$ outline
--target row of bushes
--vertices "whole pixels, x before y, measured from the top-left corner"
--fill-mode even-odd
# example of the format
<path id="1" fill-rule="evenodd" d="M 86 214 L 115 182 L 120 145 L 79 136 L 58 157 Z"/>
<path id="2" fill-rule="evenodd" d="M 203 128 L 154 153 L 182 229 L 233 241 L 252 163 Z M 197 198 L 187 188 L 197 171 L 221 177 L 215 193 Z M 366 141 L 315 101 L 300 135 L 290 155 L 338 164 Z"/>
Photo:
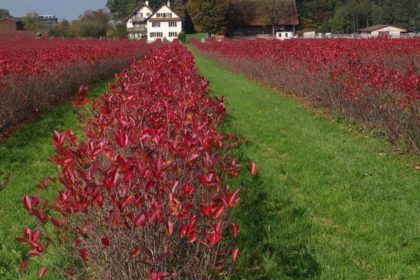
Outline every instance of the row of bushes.
<path id="1" fill-rule="evenodd" d="M 377 39 L 354 40 L 350 39 L 290 40 L 284 42 L 263 40 L 237 40 L 220 42 L 209 40 L 204 44 L 193 40 L 193 44 L 200 50 L 233 70 L 244 73 L 251 78 L 259 80 L 306 99 L 310 103 L 327 107 L 366 126 L 370 129 L 376 129 L 385 132 L 391 143 L 404 142 L 416 152 L 420 152 L 420 78 L 419 74 L 420 64 L 420 39 L 409 39 L 393 40 L 385 38 Z"/>
<path id="2" fill-rule="evenodd" d="M 91 117 L 84 128 L 86 140 L 79 139 L 70 131 L 54 132 L 54 143 L 57 154 L 50 160 L 58 165 L 60 171 L 56 179 L 48 179 L 39 185 L 38 189 L 47 189 L 52 182 L 59 182 L 59 191 L 54 202 L 43 201 L 37 196 L 24 197 L 24 206 L 39 225 L 39 229 L 26 229 L 18 241 L 29 245 L 28 257 L 44 257 L 47 248 L 52 249 L 61 243 L 81 264 L 63 272 L 77 278 L 84 276 L 99 279 L 209 279 L 237 258 L 238 250 L 234 245 L 234 238 L 238 233 L 238 226 L 229 219 L 228 211 L 239 203 L 238 190 L 231 189 L 225 182 L 226 176 L 236 176 L 240 167 L 230 153 L 237 143 L 234 136 L 222 134 L 216 129 L 223 120 L 225 109 L 222 99 L 208 99 L 208 83 L 197 75 L 192 55 L 179 43 L 160 47 L 139 64 L 133 64 L 124 72 L 116 76 L 115 82 L 108 87 L 110 92 L 93 102 L 90 112 Z M 87 111 L 86 89 L 82 86 L 75 106 Z M 41 277 L 47 272 L 44 266 L 40 271 Z M 25 260 L 22 266 L 24 271 L 29 262 Z"/>
<path id="3" fill-rule="evenodd" d="M 79 40 L 43 39 L 39 40 L 20 36 L 1 39 L 2 47 L 0 51 L 0 95 L 1 99 L 0 106 L 0 132 L 29 118 L 36 112 L 41 111 L 52 106 L 76 93 L 79 85 L 92 83 L 109 77 L 130 64 L 133 60 L 142 58 L 159 44 L 147 45 L 143 42 L 130 43 L 125 41 L 111 40 Z"/>

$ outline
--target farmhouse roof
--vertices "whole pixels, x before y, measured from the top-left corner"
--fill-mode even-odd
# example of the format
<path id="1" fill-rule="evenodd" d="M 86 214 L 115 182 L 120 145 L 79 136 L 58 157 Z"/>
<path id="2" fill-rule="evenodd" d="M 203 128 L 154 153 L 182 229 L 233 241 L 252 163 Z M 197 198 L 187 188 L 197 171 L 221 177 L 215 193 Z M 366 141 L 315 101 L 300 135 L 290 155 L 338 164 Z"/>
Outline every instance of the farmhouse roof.
<path id="1" fill-rule="evenodd" d="M 179 21 L 180 19 L 180 18 L 168 5 L 164 4 L 160 6 L 160 8 L 155 11 L 148 19 L 148 20 L 153 21 Z M 160 11 L 163 7 L 167 7 L 175 16 L 170 18 L 151 18 Z"/>
<path id="2" fill-rule="evenodd" d="M 124 20 L 125 22 L 129 20 L 137 11 L 144 7 L 145 7 L 149 8 L 152 12 L 153 15 L 153 10 L 150 6 L 145 4 L 144 2 L 143 4 L 139 5 L 136 9 L 132 10 L 134 11 L 128 15 Z"/>
<path id="3" fill-rule="evenodd" d="M 366 28 L 359 30 L 362 32 L 372 32 L 388 27 L 392 27 L 406 31 L 405 29 L 391 25 L 387 24 L 380 24 L 376 25 L 370 26 Z"/>
<path id="4" fill-rule="evenodd" d="M 11 17 L 3 17 L 5 18 L 0 18 L 0 21 L 5 20 L 11 20 L 16 22 L 21 21 L 19 19 Z"/>

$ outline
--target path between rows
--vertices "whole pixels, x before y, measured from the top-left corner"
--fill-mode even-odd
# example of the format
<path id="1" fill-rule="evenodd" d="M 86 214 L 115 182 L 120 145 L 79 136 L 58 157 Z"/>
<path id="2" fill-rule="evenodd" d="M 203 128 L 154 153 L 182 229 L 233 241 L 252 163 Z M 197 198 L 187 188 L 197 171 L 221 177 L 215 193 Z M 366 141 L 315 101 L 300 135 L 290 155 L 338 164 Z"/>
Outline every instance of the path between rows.
<path id="1" fill-rule="evenodd" d="M 196 57 L 197 66 L 201 74 L 210 81 L 211 94 L 215 96 L 225 96 L 228 113 L 228 131 L 244 136 L 249 142 L 241 148 L 241 156 L 247 160 L 253 159 L 262 171 L 256 180 L 240 178 L 237 184 L 242 187 L 243 205 L 237 215 L 242 227 L 240 243 L 242 254 L 240 266 L 236 272 L 240 279 L 402 279 L 420 279 L 419 255 L 420 247 L 420 179 L 419 172 L 409 167 L 410 162 L 418 161 L 418 157 L 391 153 L 385 141 L 354 131 L 354 127 L 341 121 L 327 120 L 302 107 L 295 101 L 225 69 L 216 63 L 193 52 Z"/>

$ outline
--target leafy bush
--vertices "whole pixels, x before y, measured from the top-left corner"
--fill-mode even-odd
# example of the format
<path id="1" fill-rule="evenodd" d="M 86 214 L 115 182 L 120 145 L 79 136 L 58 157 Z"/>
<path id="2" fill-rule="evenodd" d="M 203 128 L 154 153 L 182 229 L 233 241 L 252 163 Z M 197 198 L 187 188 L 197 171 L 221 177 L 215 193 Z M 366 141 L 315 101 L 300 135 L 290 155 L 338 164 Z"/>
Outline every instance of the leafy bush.
<path id="1" fill-rule="evenodd" d="M 60 171 L 57 180 L 60 184 L 57 197 L 53 203 L 33 195 L 25 197 L 23 203 L 29 214 L 35 218 L 39 225 L 39 229 L 25 229 L 22 237 L 17 240 L 29 245 L 28 257 L 43 257 L 46 250 L 61 244 L 84 265 L 65 272 L 77 278 L 85 275 L 99 279 L 162 279 L 169 277 L 180 279 L 208 279 L 214 273 L 220 273 L 226 265 L 231 263 L 238 257 L 238 249 L 234 247 L 232 238 L 237 236 L 238 228 L 228 215 L 230 209 L 238 205 L 238 190 L 233 190 L 224 183 L 227 176 L 237 177 L 239 166 L 231 155 L 232 148 L 236 146 L 235 136 L 221 134 L 216 128 L 223 120 L 225 112 L 223 100 L 219 99 L 212 100 L 207 97 L 208 83 L 197 75 L 192 55 L 178 43 L 161 47 L 139 64 L 133 64 L 125 71 L 116 77 L 115 83 L 109 85 L 110 92 L 94 102 L 91 109 L 92 118 L 88 120 L 85 128 L 86 140 L 81 141 L 71 131 L 55 132 L 53 140 L 57 154 L 50 160 L 58 165 Z M 81 110 L 88 102 L 84 97 L 88 89 L 81 87 L 75 107 Z M 46 189 L 53 178 L 38 185 L 38 189 Z M 29 264 L 24 260 L 22 270 Z M 39 274 L 46 273 L 44 267 Z"/>
<path id="2" fill-rule="evenodd" d="M 0 132 L 5 128 L 12 126 L 31 117 L 34 113 L 42 110 L 76 93 L 78 87 L 82 84 L 87 84 L 107 78 L 126 67 L 135 59 L 139 59 L 146 55 L 160 43 L 148 45 L 137 42 L 132 44 L 125 40 L 83 40 L 73 39 L 69 40 L 55 39 L 43 39 L 37 40 L 23 35 L 19 36 L 0 38 L 0 43 L 3 47 L 0 51 L 0 94 L 2 101 L 0 105 Z"/>
<path id="3" fill-rule="evenodd" d="M 210 40 L 205 44 L 193 41 L 196 47 L 221 63 L 237 71 L 243 72 L 252 78 L 263 81 L 304 98 L 313 104 L 329 107 L 334 111 L 356 120 L 369 128 L 382 130 L 386 133 L 390 142 L 405 141 L 415 152 L 420 152 L 420 123 L 419 112 L 420 93 L 419 89 L 420 81 L 419 71 L 420 67 L 420 39 L 401 39 L 397 40 L 384 38 L 355 40 L 351 39 L 331 39 L 274 41 L 262 40 L 239 40 L 219 42 Z"/>

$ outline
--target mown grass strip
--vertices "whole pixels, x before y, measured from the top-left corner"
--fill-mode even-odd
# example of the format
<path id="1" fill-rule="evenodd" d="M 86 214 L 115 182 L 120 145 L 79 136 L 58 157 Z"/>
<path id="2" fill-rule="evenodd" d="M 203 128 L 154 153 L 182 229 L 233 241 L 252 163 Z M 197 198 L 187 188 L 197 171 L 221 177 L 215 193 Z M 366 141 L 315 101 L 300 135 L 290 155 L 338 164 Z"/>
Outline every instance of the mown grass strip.
<path id="1" fill-rule="evenodd" d="M 420 243 L 420 173 L 408 165 L 420 159 L 414 155 L 399 155 L 392 151 L 384 140 L 363 133 L 349 132 L 349 125 L 340 121 L 330 121 L 302 107 L 295 101 L 225 69 L 211 60 L 205 59 L 194 51 L 199 72 L 210 81 L 211 93 L 216 96 L 225 96 L 229 119 L 226 130 L 241 135 L 249 141 L 238 151 L 244 161 L 254 160 L 261 169 L 260 175 L 251 180 L 247 174 L 240 177 L 243 205 L 236 215 L 241 227 L 240 246 L 242 250 L 239 265 L 229 278 L 238 279 L 420 279 L 419 261 Z"/>
<path id="2" fill-rule="evenodd" d="M 68 101 L 65 105 L 61 105 L 32 123 L 25 126 L 9 140 L 0 143 L 0 279 L 20 279 L 24 276 L 19 274 L 19 268 L 23 257 L 26 251 L 24 247 L 16 242 L 15 238 L 21 235 L 23 229 L 30 226 L 33 221 L 23 207 L 22 200 L 23 196 L 37 193 L 35 187 L 44 178 L 55 173 L 55 166 L 47 160 L 53 155 L 52 134 L 53 130 L 60 131 L 70 129 L 77 133 L 81 132 L 75 108 Z M 92 86 L 88 97 L 93 99 L 102 95 L 107 89 L 107 82 L 105 81 Z M 37 266 L 32 263 L 29 269 L 27 279 L 37 279 Z M 48 273 L 47 279 L 60 279 L 53 273 Z M 63 260 L 50 259 L 52 263 L 58 263 Z M 50 194 L 54 192 L 50 189 Z"/>

